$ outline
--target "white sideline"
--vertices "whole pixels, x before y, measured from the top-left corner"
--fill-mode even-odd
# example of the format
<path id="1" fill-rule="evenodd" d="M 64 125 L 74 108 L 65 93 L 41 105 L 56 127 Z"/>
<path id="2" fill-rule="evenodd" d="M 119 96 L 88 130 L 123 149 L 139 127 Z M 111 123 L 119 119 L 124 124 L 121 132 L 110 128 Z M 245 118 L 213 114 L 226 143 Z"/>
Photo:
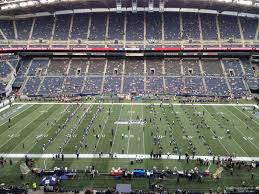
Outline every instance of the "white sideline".
<path id="1" fill-rule="evenodd" d="M 38 104 L 51 104 L 62 104 L 60 105 L 67 104 L 77 104 L 94 105 L 131 105 L 150 105 L 152 104 L 156 106 L 160 106 L 162 104 L 160 103 L 125 103 L 127 102 L 118 103 L 104 102 L 106 103 L 90 102 L 82 102 L 78 103 L 74 102 L 66 103 L 68 102 L 15 102 L 12 104 L 33 104 L 31 105 Z M 254 104 L 237 104 L 236 103 L 216 104 L 218 103 L 214 104 L 208 103 L 204 104 L 198 103 L 193 103 L 195 104 L 189 103 L 184 104 L 178 103 L 163 103 L 163 105 L 169 105 L 180 106 L 182 105 L 193 106 L 191 105 L 196 106 L 249 106 L 259 108 L 259 106 L 258 106 Z"/>
<path id="2" fill-rule="evenodd" d="M 9 105 L 6 106 L 0 109 L 0 113 L 1 112 L 9 108 L 11 106 Z"/>
<path id="3" fill-rule="evenodd" d="M 54 155 L 52 154 L 0 154 L 0 157 L 9 158 L 25 158 L 25 156 L 30 157 L 28 158 L 45 159 L 52 159 Z M 150 159 L 150 155 L 146 154 L 114 154 L 114 159 Z M 259 157 L 235 157 L 234 156 L 233 161 L 259 161 Z M 99 158 L 99 154 L 79 154 L 79 159 L 88 159 Z M 179 155 L 170 155 L 168 158 L 168 155 L 162 155 L 161 158 L 162 159 L 178 160 L 179 159 Z M 198 158 L 213 160 L 213 156 L 194 156 L 194 158 L 190 156 L 190 160 L 195 160 Z M 67 159 L 73 159 L 77 158 L 77 155 L 75 154 L 64 154 L 64 158 Z M 100 157 L 103 158 L 110 158 L 109 154 L 104 154 Z M 186 156 L 182 155 L 180 160 L 184 160 Z M 228 157 L 221 156 L 220 159 L 227 159 Z M 215 161 L 217 158 L 218 157 L 215 157 Z"/>

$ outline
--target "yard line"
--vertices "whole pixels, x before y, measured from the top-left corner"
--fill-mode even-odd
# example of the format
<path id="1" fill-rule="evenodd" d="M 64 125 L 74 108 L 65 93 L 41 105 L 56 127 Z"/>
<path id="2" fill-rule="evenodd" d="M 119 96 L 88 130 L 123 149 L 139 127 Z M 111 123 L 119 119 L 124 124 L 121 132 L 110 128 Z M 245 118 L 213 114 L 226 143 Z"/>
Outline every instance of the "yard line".
<path id="1" fill-rule="evenodd" d="M 22 113 L 29 109 L 29 108 L 33 106 L 34 105 L 29 105 L 31 106 L 27 106 L 29 107 L 25 109 L 24 110 L 17 114 L 10 118 L 13 118 L 20 115 Z M 9 122 L 10 121 L 7 121 L 3 123 L 0 125 L 0 127 Z M 11 126 L 11 128 L 12 128 L 12 127 Z"/>
<path id="2" fill-rule="evenodd" d="M 249 153 L 248 155 L 247 152 L 238 144 L 234 138 L 232 138 L 238 147 L 249 157 Z"/>
<path id="3" fill-rule="evenodd" d="M 129 128 L 128 139 L 127 151 L 127 155 L 129 150 L 130 135 L 131 125 Z M 132 115 L 132 111 L 133 105 L 131 105 L 131 112 L 130 117 L 130 121 L 131 123 Z M 129 122 L 129 124 L 130 124 L 130 123 Z"/>
<path id="4" fill-rule="evenodd" d="M 44 160 L 44 167 L 46 170 L 46 157 Z"/>
<path id="5" fill-rule="evenodd" d="M 9 117 L 17 112 L 18 110 L 24 108 L 22 107 L 26 107 L 26 106 L 24 103 L 23 105 L 19 105 L 15 106 L 17 105 L 12 106 L 8 105 L 1 109 L 0 109 L 0 112 L 4 111 L 2 109 L 6 109 L 5 110 L 9 108 L 13 108 L 12 109 L 5 113 L 3 118 L 3 116 L 0 116 L 1 118 L 1 120 L 3 120 Z"/>
<path id="6" fill-rule="evenodd" d="M 16 130 L 16 133 L 20 133 L 21 132 L 28 126 L 36 120 L 42 115 L 46 112 L 41 112 L 41 114 L 40 114 L 33 120 L 31 120 L 28 124 L 27 122 L 27 126 L 26 124 L 21 130 L 20 128 L 17 132 Z M 4 146 L 12 139 L 14 139 L 12 137 L 10 138 L 3 144 L 1 144 L 0 149 Z M 48 109 L 49 110 L 52 106 Z"/>
<path id="7" fill-rule="evenodd" d="M 11 107 L 12 106 L 8 105 L 3 107 L 0 109 L 0 113 L 1 112 Z"/>
<path id="8" fill-rule="evenodd" d="M 35 130 L 39 129 L 38 130 L 42 128 L 42 126 L 44 126 L 48 121 L 49 123 L 49 119 L 47 119 L 39 125 Z M 50 126 L 46 129 L 48 130 L 44 129 L 42 134 L 43 136 L 47 134 L 49 131 L 50 130 L 51 130 L 53 126 L 49 125 Z M 26 142 L 27 139 L 31 138 L 30 134 L 29 136 L 25 136 L 27 137 L 21 141 L 18 145 L 20 145 L 25 142 Z M 29 152 L 37 143 L 38 142 L 34 142 L 34 143 L 27 152 Z M 62 114 L 61 112 L 60 117 L 56 117 L 54 118 L 56 119 L 59 118 L 59 119 L 64 115 Z M 11 150 L 10 153 L 12 153 L 17 147 L 17 146 Z M 55 114 L 55 113 L 56 112 L 52 113 Z"/>
<path id="9" fill-rule="evenodd" d="M 102 128 L 102 130 L 100 136 L 100 137 L 97 142 L 96 147 L 94 151 L 95 153 L 96 151 L 102 136 L 104 130 L 107 123 L 109 119 L 109 117 L 108 115 Z M 114 106 L 112 106 L 111 111 L 113 107 Z"/>
<path id="10" fill-rule="evenodd" d="M 259 150 L 259 146 L 258 148 L 249 138 L 248 141 L 258 150 Z M 242 131 L 237 128 L 234 129 L 237 129 L 245 138 L 245 135 Z M 238 117 L 229 110 L 227 108 L 227 110 L 237 118 L 240 119 Z M 225 109 L 226 109 L 226 108 L 225 107 Z"/>
<path id="11" fill-rule="evenodd" d="M 211 114 L 209 111 L 202 106 L 203 109 L 209 114 L 212 119 L 213 117 L 213 121 L 214 119 L 217 123 L 218 122 Z M 229 155 L 230 153 L 226 148 L 222 142 L 217 138 L 217 139 L 222 146 L 227 152 Z M 210 127 L 211 134 L 212 133 L 214 135 L 215 135 L 213 131 L 212 131 Z"/>
<path id="12" fill-rule="evenodd" d="M 87 110 L 82 113 L 81 117 L 78 118 L 75 122 L 72 128 L 73 129 L 75 129 L 72 133 L 70 138 L 67 140 L 66 145 L 65 143 L 63 147 L 62 145 L 62 148 L 61 153 L 63 153 L 64 149 L 69 143 L 71 140 L 73 135 L 76 134 L 77 130 L 78 132 L 78 129 L 83 122 L 83 121 L 87 116 L 87 115 L 92 107 L 94 106 L 91 105 L 89 106 L 88 106 Z M 81 118 L 81 122 L 79 125 L 79 121 Z M 82 107 L 83 109 L 83 106 Z"/>
<path id="13" fill-rule="evenodd" d="M 238 144 L 234 138 L 232 138 L 232 139 L 239 148 L 249 157 L 249 154 Z"/>
<path id="14" fill-rule="evenodd" d="M 251 118 L 248 116 L 240 110 L 234 106 L 233 107 L 235 108 L 240 112 L 246 116 L 247 118 Z M 254 121 L 259 127 L 259 123 L 253 119 L 252 121 Z"/>
<path id="15" fill-rule="evenodd" d="M 111 154 L 112 153 L 113 147 L 115 140 L 117 132 L 117 131 L 119 124 L 118 123 L 116 124 L 115 133 L 113 139 L 111 150 Z M 119 121 L 121 117 L 121 113 L 123 105 L 121 105 L 121 109 L 120 109 L 118 121 Z"/>

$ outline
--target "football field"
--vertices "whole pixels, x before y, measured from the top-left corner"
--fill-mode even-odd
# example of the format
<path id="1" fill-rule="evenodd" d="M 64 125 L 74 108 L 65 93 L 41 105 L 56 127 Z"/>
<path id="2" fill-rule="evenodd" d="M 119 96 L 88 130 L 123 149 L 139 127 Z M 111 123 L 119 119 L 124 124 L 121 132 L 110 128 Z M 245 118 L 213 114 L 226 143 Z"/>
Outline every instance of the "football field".
<path id="1" fill-rule="evenodd" d="M 176 156 L 187 153 L 191 155 L 200 156 L 225 156 L 232 155 L 242 157 L 259 157 L 259 112 L 255 110 L 252 105 L 208 104 L 185 105 L 181 104 L 169 104 L 131 103 L 105 103 L 101 104 L 95 103 L 64 104 L 58 103 L 14 103 L 10 108 L 3 110 L 0 114 L 0 152 L 3 156 L 9 154 L 20 156 L 23 154 L 34 154 L 40 158 L 43 154 L 51 156 L 54 154 L 63 153 L 75 158 L 76 153 L 86 157 L 94 157 L 101 152 L 105 155 L 111 153 L 115 153 L 123 158 L 127 158 L 128 156 L 141 155 L 149 157 L 151 153 L 155 154 L 160 153 L 165 156 Z"/>

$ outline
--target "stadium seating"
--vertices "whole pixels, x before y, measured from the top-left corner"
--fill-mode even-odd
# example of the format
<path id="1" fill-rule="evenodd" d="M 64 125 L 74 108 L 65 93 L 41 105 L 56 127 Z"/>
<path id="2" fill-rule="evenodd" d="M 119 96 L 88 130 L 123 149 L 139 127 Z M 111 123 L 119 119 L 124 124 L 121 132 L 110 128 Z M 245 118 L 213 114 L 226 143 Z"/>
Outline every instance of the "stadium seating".
<path id="1" fill-rule="evenodd" d="M 37 92 L 41 82 L 41 78 L 37 77 L 30 77 L 26 83 L 25 87 L 23 91 L 23 94 L 28 95 L 33 95 L 37 94 Z"/>
<path id="2" fill-rule="evenodd" d="M 142 13 L 137 13 L 133 14 L 131 13 L 127 13 L 127 21 L 126 30 L 126 39 L 129 41 L 142 41 L 144 38 L 144 14 Z"/>
<path id="3" fill-rule="evenodd" d="M 29 37 L 31 30 L 33 20 L 31 19 L 24 19 L 20 20 L 15 20 L 16 27 L 17 31 L 17 35 L 19 40 L 28 40 L 29 38 Z"/>
<path id="4" fill-rule="evenodd" d="M 13 22 L 12 20 L 0 20 L 0 29 L 1 29 L 3 33 L 6 38 L 11 40 L 15 39 L 14 29 Z M 1 38 L 4 39 L 4 37 Z"/>
<path id="5" fill-rule="evenodd" d="M 67 59 L 52 59 L 49 66 L 47 74 L 50 76 L 59 76 L 66 75 L 64 74 L 68 71 L 67 70 L 69 64 L 69 60 Z"/>
<path id="6" fill-rule="evenodd" d="M 89 63 L 88 74 L 95 75 L 102 75 L 104 73 L 104 69 L 106 62 L 106 60 L 104 59 L 92 59 L 94 60 L 90 60 Z"/>
<path id="7" fill-rule="evenodd" d="M 12 88 L 21 88 L 22 87 L 24 82 L 26 78 L 27 77 L 16 77 L 14 82 L 12 86 L 14 87 Z"/>
<path id="8" fill-rule="evenodd" d="M 23 76 L 27 74 L 28 69 L 31 62 L 31 60 L 29 59 L 21 59 L 18 64 L 19 68 L 18 73 L 17 71 L 17 76 Z"/>
<path id="9" fill-rule="evenodd" d="M 184 83 L 184 81 L 182 77 L 165 77 L 166 93 L 169 94 L 177 95 L 178 93 L 178 95 L 183 93 Z"/>
<path id="10" fill-rule="evenodd" d="M 185 92 L 191 95 L 193 95 L 197 96 L 206 94 L 205 91 L 205 89 L 203 83 L 202 77 L 186 77 L 185 80 L 185 90 L 186 90 Z"/>
<path id="11" fill-rule="evenodd" d="M 130 75 L 143 75 L 144 73 L 144 61 L 142 60 L 129 59 L 125 60 L 125 74 Z"/>
<path id="12" fill-rule="evenodd" d="M 73 22 L 71 35 L 71 39 L 76 40 L 83 39 L 87 39 L 88 28 L 89 22 L 89 15 L 87 14 L 75 14 L 73 18 Z"/>
<path id="13" fill-rule="evenodd" d="M 163 73 L 163 60 L 155 59 L 147 59 L 146 62 L 146 70 L 147 75 L 162 75 Z"/>
<path id="14" fill-rule="evenodd" d="M 235 39 L 239 39 L 241 38 L 240 34 L 239 25 L 238 27 L 237 17 L 233 16 L 220 15 L 218 16 L 219 20 L 220 31 L 221 39 L 227 39 L 231 38 Z"/>
<path id="15" fill-rule="evenodd" d="M 255 38 L 256 33 L 258 20 L 254 18 L 249 18 L 239 17 L 242 28 L 242 32 L 243 32 L 244 39 L 255 39 L 256 37 Z"/>
<path id="16" fill-rule="evenodd" d="M 159 13 L 147 13 L 146 16 L 146 37 L 148 42 L 150 43 L 154 43 L 155 40 L 161 40 L 162 38 L 162 21 L 161 14 Z"/>
<path id="17" fill-rule="evenodd" d="M 180 22 L 180 18 L 179 13 L 167 12 L 165 12 L 164 15 L 164 32 L 165 40 L 179 40 L 181 39 Z"/>
<path id="18" fill-rule="evenodd" d="M 29 71 L 27 75 L 30 76 L 34 76 L 45 75 L 48 67 L 49 60 L 43 59 L 45 60 L 36 59 L 34 60 L 33 60 L 30 66 Z"/>
<path id="19" fill-rule="evenodd" d="M 156 47 L 160 47 L 164 44 L 168 46 L 180 46 L 183 39 L 183 47 L 201 47 L 201 39 L 205 40 L 204 47 L 218 47 L 221 41 L 221 46 L 228 47 L 232 45 L 236 47 L 242 47 L 243 43 L 241 39 L 243 36 L 246 46 L 254 46 L 251 40 L 256 40 L 256 31 L 258 23 L 258 19 L 254 18 L 237 16 L 208 14 L 203 13 L 165 12 L 162 14 L 157 12 L 147 13 L 140 12 L 134 13 L 130 12 L 122 13 L 108 12 L 110 13 L 80 13 L 49 16 L 40 16 L 21 19 L 9 20 L 0 20 L 0 28 L 3 33 L 0 33 L 0 39 L 14 40 L 11 46 L 18 46 L 27 47 L 26 43 L 21 45 L 21 43 L 16 44 L 16 41 L 26 41 L 31 38 L 33 40 L 30 47 L 48 47 L 48 41 L 52 43 L 52 47 L 66 47 L 70 41 L 70 47 L 86 47 L 85 42 L 90 42 L 89 47 L 122 47 L 122 41 L 126 38 L 125 47 L 132 46 L 151 48 Z M 0 47 L 8 47 L 8 41 Z M 146 40 L 146 46 L 142 45 L 144 40 Z"/>
<path id="20" fill-rule="evenodd" d="M 121 59 L 108 59 L 106 71 L 106 75 L 121 75 L 123 72 L 123 60 Z"/>
<path id="21" fill-rule="evenodd" d="M 56 17 L 55 26 L 54 36 L 53 39 L 56 40 L 67 40 L 68 38 L 70 27 L 71 19 L 71 15 L 61 15 L 63 16 L 58 16 Z"/>
<path id="22" fill-rule="evenodd" d="M 201 23 L 202 35 L 203 39 L 206 40 L 216 40 L 218 39 L 217 28 L 216 21 L 216 17 L 215 15 L 207 14 L 200 14 Z"/>
<path id="23" fill-rule="evenodd" d="M 227 83 L 226 82 L 225 78 L 219 77 L 206 77 L 205 80 L 207 86 L 208 94 L 212 96 L 229 96 L 230 94 Z"/>
<path id="24" fill-rule="evenodd" d="M 182 95 L 212 95 L 227 96 L 232 94 L 238 97 L 249 95 L 247 88 L 258 88 L 258 83 L 249 59 L 227 58 L 219 59 L 199 58 L 139 58 L 135 57 L 119 58 L 66 58 L 57 57 L 55 58 L 23 58 L 5 63 L 1 63 L 1 79 L 7 76 L 12 72 L 16 72 L 16 77 L 12 87 L 21 89 L 21 93 L 31 95 L 35 94 L 50 95 L 59 93 L 74 94 L 127 93 L 136 92 L 140 94 L 160 94 L 164 93 Z M 121 47 L 123 40 L 126 47 L 153 48 L 167 46 L 182 46 L 196 48 L 201 47 L 201 38 L 204 42 L 204 47 L 218 47 L 219 41 L 223 47 L 236 46 L 242 47 L 243 43 L 240 39 L 244 36 L 244 42 L 249 45 L 256 35 L 258 20 L 253 18 L 199 13 L 157 12 L 144 13 L 140 11 L 136 13 L 131 12 L 121 13 L 110 12 L 106 13 L 80 13 L 50 16 L 43 16 L 9 20 L 0 20 L 0 38 L 14 41 L 11 47 L 28 46 L 24 40 L 32 39 L 30 47 L 43 47 L 47 49 L 50 45 L 54 48 L 73 47 L 79 48 L 94 47 Z M 16 44 L 15 40 L 23 43 Z M 3 47 L 8 46 L 3 43 Z M 229 41 L 234 38 L 233 42 Z"/>
<path id="25" fill-rule="evenodd" d="M 84 84 L 83 92 L 81 93 L 88 94 L 99 94 L 101 93 L 101 89 L 102 85 L 103 77 L 97 76 L 99 77 L 86 77 L 85 86 Z"/>
<path id="26" fill-rule="evenodd" d="M 146 84 L 147 82 L 146 89 L 146 93 L 149 94 L 153 94 L 151 95 L 158 94 L 163 94 L 164 92 L 164 90 L 163 77 L 159 76 L 153 76 L 151 77 L 147 77 Z"/>
<path id="27" fill-rule="evenodd" d="M 243 72 L 239 59 L 223 59 L 222 61 L 224 65 L 226 74 L 229 76 L 243 76 Z"/>
<path id="28" fill-rule="evenodd" d="M 80 94 L 84 83 L 84 77 L 69 77 L 65 78 L 63 86 L 63 93 L 66 94 Z"/>
<path id="29" fill-rule="evenodd" d="M 106 31 L 106 24 L 107 24 L 106 20 L 107 15 L 104 13 L 96 13 L 91 15 L 91 21 L 90 32 L 89 39 L 92 40 L 103 40 L 105 39 Z"/>
<path id="30" fill-rule="evenodd" d="M 103 91 L 103 93 L 110 94 L 108 93 L 112 93 L 116 94 L 120 93 L 121 89 L 121 79 L 123 79 L 119 76 L 109 76 L 105 78 L 104 86 Z"/>
<path id="31" fill-rule="evenodd" d="M 36 40 L 39 39 L 44 39 L 49 40 L 51 38 L 52 34 L 53 27 L 54 21 L 54 17 L 50 16 L 43 16 L 45 17 L 40 17 L 36 18 L 36 20 L 34 26 L 32 35 L 32 39 Z"/>
<path id="32" fill-rule="evenodd" d="M 204 75 L 215 76 L 219 76 L 223 74 L 223 72 L 220 60 L 216 59 L 202 59 L 201 61 Z"/>
<path id="33" fill-rule="evenodd" d="M 4 82 L 0 81 L 0 94 L 4 93 L 5 92 L 6 84 Z"/>
<path id="34" fill-rule="evenodd" d="M 181 72 L 181 63 L 180 59 L 165 59 L 164 62 L 165 74 L 168 75 L 179 75 L 183 74 Z"/>
<path id="35" fill-rule="evenodd" d="M 192 39 L 199 40 L 200 38 L 200 32 L 199 27 L 198 14 L 192 13 L 185 13 L 187 14 L 182 14 L 183 32 L 183 38 L 187 40 Z"/>
<path id="36" fill-rule="evenodd" d="M 181 61 L 183 62 L 182 63 L 184 74 L 187 75 L 201 75 L 201 72 L 199 64 L 199 60 L 195 59 L 185 59 Z"/>
<path id="37" fill-rule="evenodd" d="M 39 94 L 44 96 L 45 95 L 57 95 L 62 93 L 62 86 L 64 81 L 64 77 L 45 77 L 45 78 L 41 86 L 40 87 Z"/>
<path id="38" fill-rule="evenodd" d="M 5 62 L 0 62 L 0 78 L 4 78 L 8 76 L 12 71 L 12 69 L 9 64 L 8 64 Z"/>
<path id="39" fill-rule="evenodd" d="M 109 24 L 108 39 L 113 40 L 123 40 L 124 36 L 124 21 L 125 15 L 123 14 L 110 13 L 109 16 Z"/>
<path id="40" fill-rule="evenodd" d="M 124 85 L 123 92 L 126 94 L 132 93 L 132 92 L 136 93 L 141 94 L 145 93 L 144 88 L 144 77 L 136 76 L 127 76 L 125 77 L 124 78 Z"/>
<path id="41" fill-rule="evenodd" d="M 17 76 L 13 85 L 14 88 L 21 88 L 23 94 L 32 95 L 83 94 L 117 94 L 121 93 L 128 94 L 133 92 L 150 95 L 161 94 L 186 95 L 202 96 L 206 95 L 215 96 L 228 96 L 232 95 L 236 97 L 248 96 L 250 92 L 247 88 L 254 89 L 258 89 L 258 83 L 253 71 L 250 61 L 246 58 L 230 58 L 216 59 L 204 58 L 200 59 L 194 58 L 167 58 L 163 59 L 155 58 L 142 59 L 128 58 L 124 59 L 116 58 L 92 58 L 88 59 L 82 58 L 76 58 L 72 59 L 64 58 L 56 58 L 52 59 L 46 58 L 40 58 L 30 59 L 22 58 L 17 65 Z M 13 70 L 12 65 L 5 63 L 1 67 L 4 76 Z M 224 75 L 222 67 L 226 73 Z"/>
<path id="42" fill-rule="evenodd" d="M 237 97 L 239 97 L 246 96 L 247 90 L 245 86 L 242 78 L 230 78 L 228 79 L 232 92 L 232 94 Z"/>
<path id="43" fill-rule="evenodd" d="M 78 76 L 85 75 L 87 67 L 87 66 L 89 63 L 89 61 L 85 59 L 73 59 L 70 65 L 69 74 L 70 75 L 76 75 Z"/>
<path id="44" fill-rule="evenodd" d="M 248 85 L 249 89 L 254 90 L 258 90 L 259 88 L 259 78 L 258 80 L 255 78 L 249 78 L 247 79 L 246 80 L 246 81 Z"/>
<path id="45" fill-rule="evenodd" d="M 250 78 L 253 77 L 254 77 L 254 72 L 252 68 L 252 66 L 249 60 L 247 59 L 242 59 L 241 61 L 245 72 L 245 76 Z"/>

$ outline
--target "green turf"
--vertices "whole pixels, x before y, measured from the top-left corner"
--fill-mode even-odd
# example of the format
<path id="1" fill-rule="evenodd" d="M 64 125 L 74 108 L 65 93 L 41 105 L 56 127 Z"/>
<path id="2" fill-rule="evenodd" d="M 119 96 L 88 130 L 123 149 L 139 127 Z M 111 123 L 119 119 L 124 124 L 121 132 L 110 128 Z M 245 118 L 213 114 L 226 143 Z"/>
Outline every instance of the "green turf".
<path id="1" fill-rule="evenodd" d="M 132 104 L 111 104 L 107 105 L 97 104 L 84 104 L 80 106 L 76 104 L 60 104 L 55 104 L 15 105 L 0 113 L 0 153 L 33 153 L 37 154 L 48 153 L 58 153 L 64 139 L 68 138 L 68 142 L 63 146 L 63 152 L 73 154 L 79 149 L 80 154 L 104 152 L 105 153 L 148 154 L 152 151 L 157 152 L 176 154 L 192 153 L 189 140 L 196 149 L 196 155 L 209 155 L 210 148 L 213 155 L 225 155 L 234 154 L 238 156 L 248 156 L 259 157 L 259 116 L 258 111 L 254 116 L 252 107 L 240 106 L 215 106 L 211 105 L 203 106 L 171 105 L 153 106 L 149 104 L 141 105 L 136 103 Z M 176 167 L 181 170 L 188 170 L 196 166 L 195 161 L 187 165 L 185 161 L 171 160 L 146 160 L 141 164 L 129 165 L 129 159 L 79 159 L 51 160 L 35 159 L 35 167 L 45 168 L 66 167 L 73 169 L 85 169 L 86 166 L 95 165 L 101 173 L 109 173 L 112 167 L 124 167 L 129 169 L 138 168 L 152 169 L 154 166 L 158 169 L 172 168 Z M 223 188 L 230 185 L 239 186 L 244 179 L 248 186 L 255 186 L 259 179 L 257 170 L 255 180 L 250 180 L 250 172 L 240 170 L 231 177 L 228 171 L 224 172 L 221 180 L 217 181 L 211 178 L 206 179 L 202 184 L 192 183 L 192 190 L 207 190 L 211 188 L 215 190 L 219 187 Z M 135 189 L 148 189 L 148 179 L 140 179 L 134 181 L 116 180 L 111 177 L 101 176 L 93 180 L 88 177 L 79 177 L 74 181 L 67 181 L 63 186 L 69 189 L 73 188 L 94 187 L 99 188 L 112 187 L 117 183 L 123 183 L 130 182 Z M 19 179 L 19 160 L 12 166 L 7 165 L 0 169 L 0 182 L 5 182 L 9 184 L 30 182 L 40 178 L 29 175 L 23 180 Z M 179 188 L 188 188 L 190 183 L 184 179 L 177 185 L 176 180 L 172 178 L 162 183 L 167 188 L 173 190 Z M 145 125 L 137 124 L 115 124 L 116 121 L 141 121 L 146 120 Z M 55 133 L 60 125 L 61 127 L 70 116 L 72 118 L 56 138 Z M 83 139 L 84 131 L 95 115 L 97 115 L 85 139 Z M 43 144 L 47 144 L 50 137 L 54 138 L 53 142 L 47 146 L 46 150 L 42 149 Z M 155 136 L 160 137 L 160 146 L 152 141 Z M 174 138 L 178 149 L 169 144 Z M 72 128 L 75 128 L 72 137 L 68 136 Z M 210 169 L 213 173 L 217 168 L 213 164 Z M 226 129 L 230 130 L 230 137 L 226 133 Z M 112 128 L 116 134 L 112 136 Z M 7 122 L 10 117 L 12 122 Z M 97 133 L 101 138 L 96 138 Z M 78 122 L 82 116 L 82 122 Z"/>
<path id="2" fill-rule="evenodd" d="M 192 153 L 188 140 L 191 141 L 196 150 L 196 155 L 210 155 L 209 150 L 211 150 L 213 155 L 223 155 L 234 154 L 238 156 L 259 156 L 259 116 L 254 116 L 252 121 L 250 118 L 253 112 L 251 107 L 219 106 L 188 106 L 184 105 L 172 106 L 165 105 L 161 106 L 140 105 L 134 104 L 87 105 L 83 104 L 79 107 L 78 105 L 46 104 L 36 105 L 25 105 L 17 109 L 21 105 L 16 105 L 6 110 L 4 116 L 10 112 L 11 123 L 7 122 L 9 117 L 2 117 L 0 128 L 0 153 L 59 153 L 59 148 L 70 133 L 71 128 L 76 128 L 72 136 L 68 138 L 69 140 L 63 149 L 63 153 L 75 153 L 80 146 L 80 153 L 107 153 L 111 152 L 115 153 L 136 154 L 148 154 L 152 151 L 156 152 L 160 151 L 164 154 Z M 54 136 L 56 129 L 75 111 L 76 111 L 70 121 L 67 125 L 44 151 L 42 149 L 43 144 L 47 144 L 49 139 Z M 95 114 L 97 114 L 96 118 L 86 137 L 84 142 L 82 138 L 85 129 L 89 124 Z M 137 124 L 115 124 L 116 121 L 138 121 L 146 119 L 145 125 Z M 153 139 L 154 136 L 160 137 L 160 142 L 161 146 L 154 144 Z M 78 120 L 89 108 L 89 112 L 82 118 L 82 122 L 78 124 Z M 178 149 L 174 149 L 173 144 L 169 144 L 174 138 Z M 226 129 L 230 130 L 230 137 L 226 133 Z M 116 134 L 112 136 L 112 128 Z M 102 110 L 97 113 L 99 106 Z M 96 134 L 99 134 L 100 138 L 96 138 Z M 62 112 L 67 108 L 68 112 Z M 112 140 L 112 146 L 109 144 Z M 205 124 L 210 127 L 208 129 Z"/>

